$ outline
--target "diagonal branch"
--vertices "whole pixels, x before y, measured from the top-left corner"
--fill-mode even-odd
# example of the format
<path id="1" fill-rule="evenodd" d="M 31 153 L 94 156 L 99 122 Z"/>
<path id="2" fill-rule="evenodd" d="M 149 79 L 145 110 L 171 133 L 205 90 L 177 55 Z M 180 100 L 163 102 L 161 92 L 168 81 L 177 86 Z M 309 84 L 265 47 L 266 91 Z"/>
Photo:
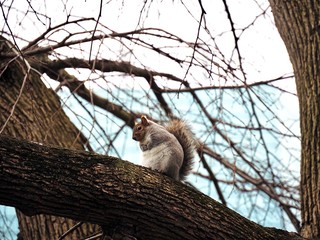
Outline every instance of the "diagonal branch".
<path id="1" fill-rule="evenodd" d="M 68 58 L 70 59 L 52 61 L 48 59 L 46 61 L 42 61 L 41 64 L 43 66 L 39 66 L 39 62 L 34 62 L 33 66 L 43 73 L 45 72 L 54 79 L 58 79 L 57 72 L 65 68 L 71 67 L 74 68 L 85 68 L 90 69 L 94 68 L 103 72 L 121 72 L 133 75 L 137 77 L 143 77 L 149 84 L 162 108 L 163 108 L 169 118 L 173 117 L 172 111 L 162 94 L 162 91 L 157 84 L 153 76 L 157 76 L 157 72 L 152 71 L 148 71 L 144 69 L 136 67 L 126 62 L 119 62 L 107 60 L 97 60 L 93 62 L 75 58 Z M 97 103 L 101 103 L 102 99 L 96 96 Z M 82 92 L 79 94 L 84 94 L 83 92 L 85 87 L 83 85 L 81 88 Z M 63 75 L 70 76 L 66 71 L 63 71 Z M 123 118 L 123 116 L 117 116 L 123 119 L 128 119 L 127 117 Z"/>

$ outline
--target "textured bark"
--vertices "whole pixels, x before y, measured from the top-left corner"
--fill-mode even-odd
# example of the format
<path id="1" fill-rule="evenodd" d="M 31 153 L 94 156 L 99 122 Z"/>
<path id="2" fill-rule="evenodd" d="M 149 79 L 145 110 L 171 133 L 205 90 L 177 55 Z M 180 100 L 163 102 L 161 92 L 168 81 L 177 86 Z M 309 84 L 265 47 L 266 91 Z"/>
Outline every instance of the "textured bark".
<path id="1" fill-rule="evenodd" d="M 28 63 L 21 57 L 16 57 L 11 59 L 0 59 L 0 135 L 6 135 L 13 136 L 20 139 L 25 139 L 49 145 L 62 146 L 74 149 L 84 149 L 79 132 L 76 128 L 70 121 L 61 108 L 59 100 L 57 96 L 52 90 L 45 87 L 37 73 L 28 67 Z M 34 240 L 41 239 L 56 239 L 69 228 L 75 224 L 73 220 L 42 215 L 36 216 L 30 218 L 17 211 L 17 215 L 19 220 L 20 237 L 26 240 L 30 239 Z M 85 224 L 64 239 L 78 239 L 98 230 L 98 226 L 91 226 Z M 14 52 L 12 45 L 7 40 L 0 36 L 0 53 Z"/>
<path id="2" fill-rule="evenodd" d="M 320 239 L 320 139 L 320 20 L 319 16 L 320 12 L 320 1 L 308 1 L 294 0 L 290 1 L 276 0 L 270 0 L 276 24 L 282 38 L 287 48 L 294 70 L 300 107 L 301 134 L 302 138 L 301 143 L 302 148 L 301 159 L 301 203 L 302 219 L 301 234 L 307 238 L 312 239 Z"/>
<path id="3" fill-rule="evenodd" d="M 266 228 L 248 220 L 207 196 L 181 183 L 148 169 L 111 157 L 80 151 L 49 147 L 5 137 L 0 137 L 0 198 L 0 203 L 14 206 L 29 215 L 42 213 L 62 216 L 103 225 L 108 231 L 113 225 L 125 229 L 128 234 L 139 239 L 218 239 L 265 239 L 302 239 L 295 234 L 276 229 Z"/>

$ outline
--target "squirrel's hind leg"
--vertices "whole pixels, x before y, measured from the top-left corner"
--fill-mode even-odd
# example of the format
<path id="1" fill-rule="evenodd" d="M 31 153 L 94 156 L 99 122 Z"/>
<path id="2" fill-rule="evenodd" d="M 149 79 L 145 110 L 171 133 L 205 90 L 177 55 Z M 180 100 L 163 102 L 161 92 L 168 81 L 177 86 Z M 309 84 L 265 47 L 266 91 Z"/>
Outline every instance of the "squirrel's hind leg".
<path id="1" fill-rule="evenodd" d="M 179 181 L 179 166 L 173 165 L 169 165 L 167 166 L 168 168 L 162 173 L 164 174 L 178 181 Z"/>

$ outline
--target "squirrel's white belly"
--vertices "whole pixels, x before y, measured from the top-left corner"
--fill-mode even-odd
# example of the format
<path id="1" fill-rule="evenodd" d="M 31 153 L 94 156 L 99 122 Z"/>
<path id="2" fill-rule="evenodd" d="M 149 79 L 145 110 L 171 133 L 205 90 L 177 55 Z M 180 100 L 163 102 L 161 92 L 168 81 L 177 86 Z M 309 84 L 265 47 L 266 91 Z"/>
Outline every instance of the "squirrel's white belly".
<path id="1" fill-rule="evenodd" d="M 171 160 L 172 151 L 169 149 L 167 144 L 161 144 L 149 150 L 144 151 L 143 154 L 142 158 L 141 165 L 152 169 L 155 170 L 164 171 L 167 167 L 169 165 L 169 161 Z"/>

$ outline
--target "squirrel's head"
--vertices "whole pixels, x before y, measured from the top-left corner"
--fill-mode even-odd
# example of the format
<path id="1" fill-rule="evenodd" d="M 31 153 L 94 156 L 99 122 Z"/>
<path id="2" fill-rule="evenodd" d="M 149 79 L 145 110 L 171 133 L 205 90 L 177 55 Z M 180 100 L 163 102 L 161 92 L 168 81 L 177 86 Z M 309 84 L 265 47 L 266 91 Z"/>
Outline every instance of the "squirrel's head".
<path id="1" fill-rule="evenodd" d="M 132 138 L 137 141 L 142 141 L 144 138 L 146 133 L 146 129 L 150 124 L 150 120 L 148 120 L 146 116 L 142 115 L 141 117 L 141 121 L 140 123 L 136 123 L 133 129 L 133 133 Z"/>

